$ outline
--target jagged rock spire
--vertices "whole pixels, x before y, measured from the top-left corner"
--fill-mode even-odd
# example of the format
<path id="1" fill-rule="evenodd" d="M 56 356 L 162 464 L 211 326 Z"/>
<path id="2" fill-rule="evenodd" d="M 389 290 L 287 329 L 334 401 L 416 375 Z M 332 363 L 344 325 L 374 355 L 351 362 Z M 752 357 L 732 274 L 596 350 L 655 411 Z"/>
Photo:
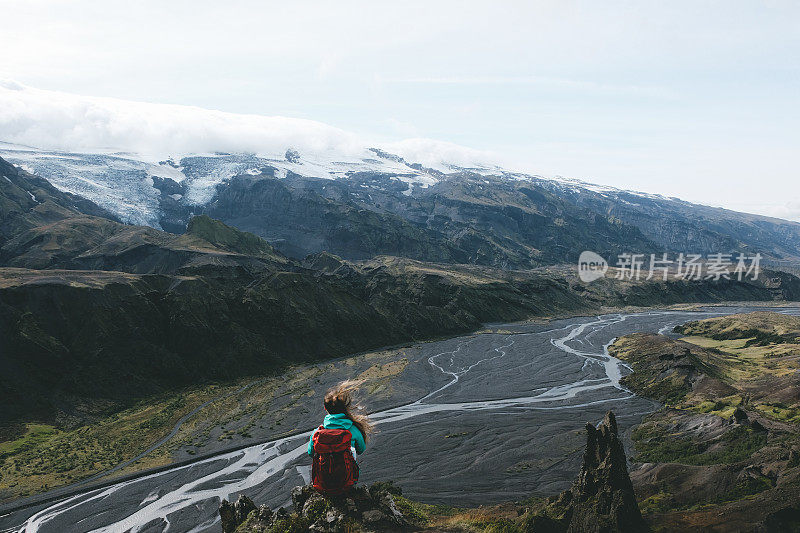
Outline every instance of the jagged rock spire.
<path id="1" fill-rule="evenodd" d="M 587 423 L 587 443 L 582 466 L 578 479 L 571 488 L 559 497 L 560 502 L 567 504 L 569 521 L 568 533 L 590 533 L 639 532 L 648 530 L 639 510 L 627 468 L 626 459 L 622 443 L 619 438 L 615 415 L 610 410 L 597 428 Z"/>

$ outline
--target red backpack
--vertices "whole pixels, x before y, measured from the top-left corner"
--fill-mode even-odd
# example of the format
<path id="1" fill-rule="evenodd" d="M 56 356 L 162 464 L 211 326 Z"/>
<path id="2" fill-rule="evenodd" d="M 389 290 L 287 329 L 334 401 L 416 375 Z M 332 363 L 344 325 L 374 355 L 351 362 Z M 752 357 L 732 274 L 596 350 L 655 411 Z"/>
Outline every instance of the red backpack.
<path id="1" fill-rule="evenodd" d="M 359 467 L 351 452 L 351 432 L 344 429 L 325 428 L 321 425 L 313 437 L 313 447 L 312 482 L 315 489 L 325 495 L 338 495 L 345 492 L 358 481 Z"/>

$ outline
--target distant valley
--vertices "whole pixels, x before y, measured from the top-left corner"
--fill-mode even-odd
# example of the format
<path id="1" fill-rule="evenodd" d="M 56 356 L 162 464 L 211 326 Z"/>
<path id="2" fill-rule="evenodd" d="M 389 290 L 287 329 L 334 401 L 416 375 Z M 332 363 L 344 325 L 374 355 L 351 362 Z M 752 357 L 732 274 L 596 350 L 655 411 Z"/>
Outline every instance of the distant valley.
<path id="1" fill-rule="evenodd" d="M 648 306 L 692 302 L 792 299 L 800 298 L 800 279 L 775 271 L 755 281 L 616 280 L 612 277 L 587 285 L 578 280 L 573 267 L 553 265 L 523 270 L 498 269 L 496 261 L 533 262 L 525 247 L 474 248 L 501 251 L 472 262 L 455 239 L 387 212 L 381 213 L 324 197 L 351 182 L 240 175 L 221 188 L 219 196 L 206 209 L 224 219 L 223 198 L 254 194 L 268 205 L 283 206 L 285 227 L 303 227 L 295 242 L 309 244 L 301 235 L 329 235 L 313 216 L 324 205 L 328 228 L 336 228 L 332 212 L 353 221 L 342 226 L 352 232 L 351 242 L 406 253 L 406 258 L 382 255 L 351 261 L 325 251 L 294 259 L 259 237 L 204 215 L 194 215 L 180 234 L 120 222 L 120 216 L 82 197 L 59 190 L 44 179 L 0 160 L 0 348 L 3 352 L 0 388 L 7 403 L 0 419 L 4 439 L 14 439 L 25 433 L 25 424 L 35 420 L 67 431 L 106 417 L 139 401 L 185 388 L 232 382 L 243 377 L 273 375 L 292 365 L 398 344 L 470 332 L 484 323 L 599 312 L 610 307 Z M 524 225 L 499 216 L 516 195 L 541 202 L 540 211 L 557 205 L 557 213 L 570 218 L 576 241 L 572 244 L 622 246 L 626 232 L 643 244 L 648 241 L 635 228 L 595 217 L 596 231 L 605 227 L 607 241 L 579 228 L 587 213 L 545 191 L 538 195 L 521 180 L 498 192 L 509 200 L 455 201 L 452 191 L 452 211 L 475 209 L 475 220 L 496 219 L 501 226 L 555 244 L 561 222 L 540 232 L 536 220 L 547 226 L 552 219 L 516 207 L 510 211 L 523 217 Z M 463 192 L 482 185 L 470 175 L 431 186 Z M 545 257 L 554 262 L 562 253 L 556 245 Z M 494 243 L 515 242 L 520 233 L 503 241 L 487 231 Z M 191 408 L 190 402 L 174 408 L 174 417 Z M 121 460 L 136 453 L 135 447 L 116 455 Z M 414 255 L 438 258 L 437 262 L 415 260 Z M 283 202 L 266 202 L 277 190 Z M 252 220 L 278 220 L 276 213 Z M 314 246 L 334 246 L 335 238 Z M 363 258 L 368 248 L 349 254 Z"/>
<path id="2" fill-rule="evenodd" d="M 69 487 L 75 482 L 147 470 L 208 450 L 218 452 L 238 443 L 287 432 L 277 424 L 252 428 L 266 413 L 234 398 L 271 398 L 286 375 L 307 383 L 314 362 L 361 352 L 468 333 L 488 324 L 699 302 L 800 300 L 800 280 L 787 270 L 764 269 L 758 279 L 616 279 L 613 273 L 588 285 L 577 278 L 574 262 L 582 249 L 593 250 L 609 257 L 626 252 L 763 253 L 768 268 L 771 261 L 792 265 L 800 253 L 800 224 L 689 204 L 675 199 L 510 173 L 494 168 L 427 168 L 378 149 L 360 166 L 313 164 L 289 149 L 282 160 L 219 154 L 147 163 L 122 155 L 48 153 L 3 147 L 2 153 L 23 168 L 0 158 L 0 384 L 6 407 L 0 414 L 0 499 L 6 503 Z M 407 365 L 384 354 L 360 370 L 386 384 Z M 290 388 L 278 406 L 294 405 L 306 395 Z M 323 177 L 299 173 L 308 170 L 339 169 Z M 216 405 L 233 409 L 227 423 Z"/>

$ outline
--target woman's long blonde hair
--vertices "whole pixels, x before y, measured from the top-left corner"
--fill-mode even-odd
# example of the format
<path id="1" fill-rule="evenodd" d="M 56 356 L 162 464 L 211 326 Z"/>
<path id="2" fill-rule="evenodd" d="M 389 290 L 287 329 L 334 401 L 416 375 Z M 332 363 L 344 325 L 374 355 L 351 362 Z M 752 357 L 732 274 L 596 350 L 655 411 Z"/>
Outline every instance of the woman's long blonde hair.
<path id="1" fill-rule="evenodd" d="M 363 383 L 363 381 L 350 380 L 346 380 L 328 390 L 324 398 L 324 407 L 329 414 L 345 414 L 361 432 L 366 442 L 375 431 L 374 425 L 366 414 L 363 406 L 353 401 L 354 394 Z"/>

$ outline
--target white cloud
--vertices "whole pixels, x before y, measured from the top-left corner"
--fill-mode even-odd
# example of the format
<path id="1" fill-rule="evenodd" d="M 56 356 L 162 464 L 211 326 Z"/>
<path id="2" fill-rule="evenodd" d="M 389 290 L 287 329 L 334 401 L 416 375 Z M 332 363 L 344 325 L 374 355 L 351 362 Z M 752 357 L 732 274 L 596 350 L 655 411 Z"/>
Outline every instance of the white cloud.
<path id="1" fill-rule="evenodd" d="M 491 154 L 444 142 L 427 139 L 414 139 L 393 143 L 372 143 L 354 134 L 320 122 L 287 117 L 229 113 L 188 106 L 137 102 L 111 98 L 81 96 L 27 87 L 13 81 L 0 81 L 0 140 L 44 149 L 83 152 L 104 151 L 124 151 L 159 157 L 182 154 L 224 152 L 281 155 L 291 146 L 305 155 L 321 154 L 328 157 L 355 158 L 364 157 L 369 146 L 380 146 L 413 162 L 434 165 L 444 162 L 467 165 L 488 164 L 493 158 Z"/>
<path id="2" fill-rule="evenodd" d="M 740 211 L 757 213 L 781 219 L 800 222 L 800 201 L 790 201 L 783 203 L 777 201 L 770 203 L 749 203 L 733 202 L 721 207 Z"/>
<path id="3" fill-rule="evenodd" d="M 0 85 L 0 136 L 3 140 L 48 149 L 80 151 L 105 150 L 123 150 L 148 154 L 199 153 L 218 151 L 280 153 L 290 146 L 313 152 L 334 151 L 349 154 L 360 152 L 364 145 L 355 135 L 322 123 L 302 119 L 236 114 L 178 105 L 143 103 L 110 98 L 88 97 L 24 87 L 14 82 L 5 82 Z"/>
<path id="4" fill-rule="evenodd" d="M 443 163 L 448 163 L 464 167 L 477 166 L 487 166 L 498 160 L 498 156 L 490 152 L 474 150 L 452 143 L 423 138 L 414 138 L 396 142 L 382 144 L 383 148 L 392 153 L 400 155 L 408 161 L 435 167 Z"/>

